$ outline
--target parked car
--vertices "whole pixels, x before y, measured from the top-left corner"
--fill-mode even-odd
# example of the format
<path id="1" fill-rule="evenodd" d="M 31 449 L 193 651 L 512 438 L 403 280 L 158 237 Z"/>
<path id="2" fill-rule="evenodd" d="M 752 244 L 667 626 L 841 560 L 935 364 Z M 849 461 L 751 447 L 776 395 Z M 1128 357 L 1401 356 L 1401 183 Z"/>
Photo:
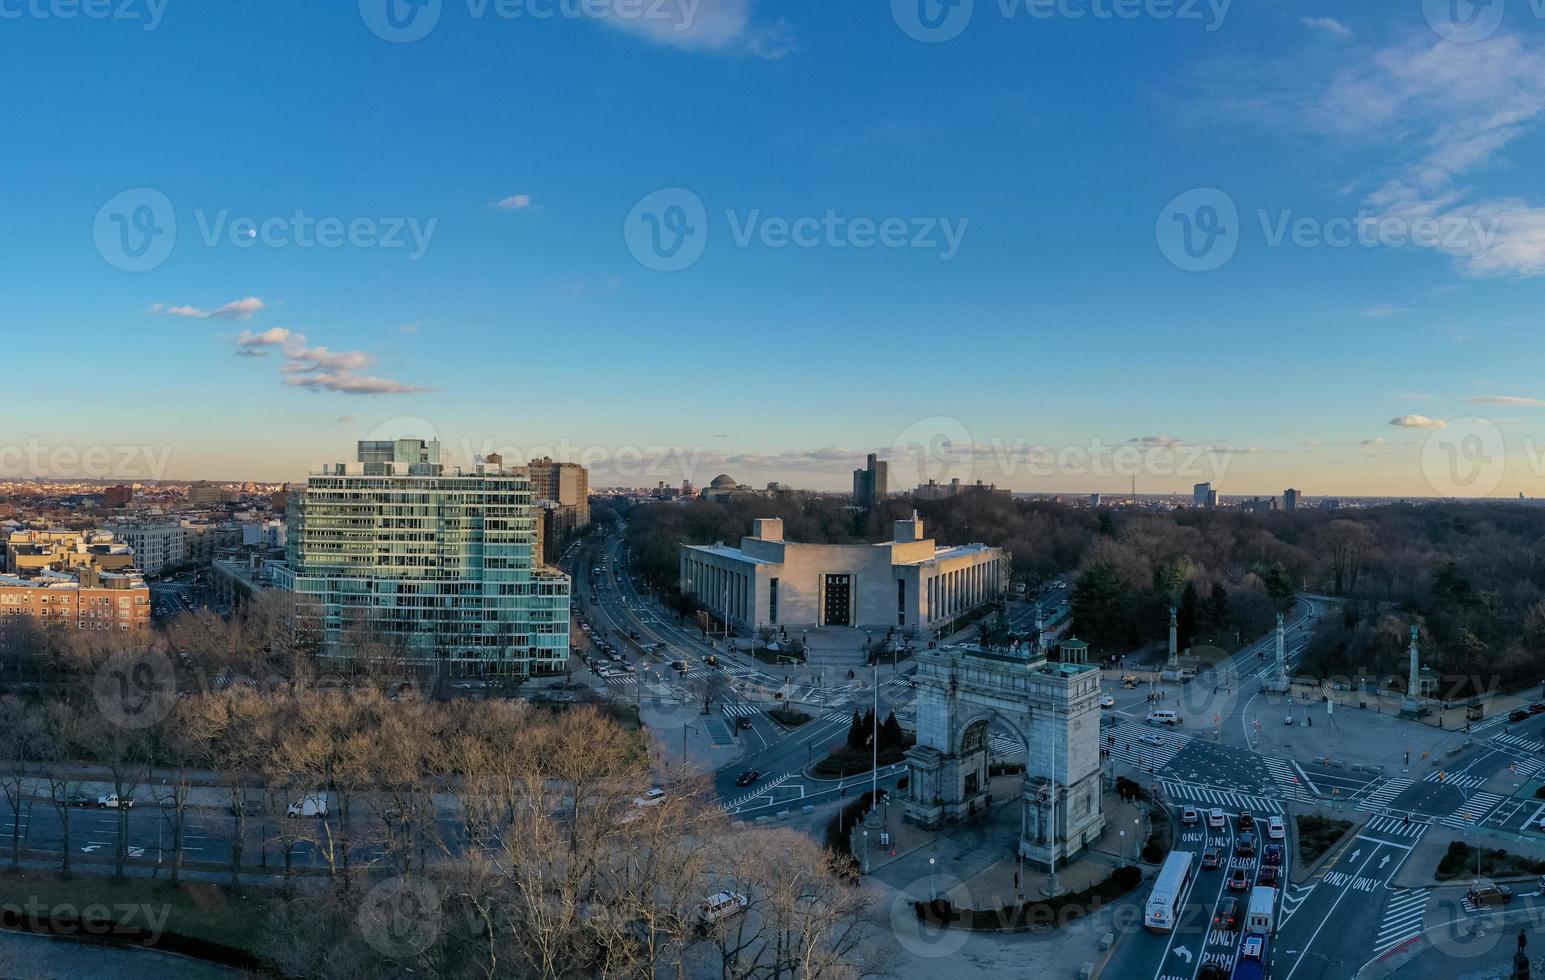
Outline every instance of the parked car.
<path id="1" fill-rule="evenodd" d="M 303 817 L 315 817 L 324 818 L 328 816 L 329 812 L 326 800 L 320 796 L 309 794 L 302 799 L 289 803 L 287 809 L 287 817 L 293 819 Z"/>
<path id="2" fill-rule="evenodd" d="M 1506 905 L 1512 900 L 1513 894 L 1509 887 L 1484 880 L 1477 880 L 1466 893 L 1466 899 L 1474 905 L 1478 907 L 1501 905 Z"/>
<path id="3" fill-rule="evenodd" d="M 1281 840 L 1285 839 L 1285 826 L 1283 820 L 1280 816 L 1273 816 L 1268 817 L 1267 824 L 1267 837 L 1273 840 Z"/>
<path id="4" fill-rule="evenodd" d="M 1280 877 L 1280 869 L 1276 866 L 1265 866 L 1261 870 L 1257 880 L 1257 884 L 1262 887 L 1269 887 L 1274 888 L 1279 885 Z"/>
<path id="5" fill-rule="evenodd" d="M 664 803 L 666 794 L 664 790 L 658 787 L 654 787 L 641 796 L 637 797 L 633 800 L 633 805 L 640 808 L 660 806 Z"/>
<path id="6" fill-rule="evenodd" d="M 699 905 L 698 911 L 699 925 L 706 927 L 724 918 L 739 914 L 747 908 L 748 900 L 745 896 L 737 893 L 721 892 L 709 897 Z"/>
<path id="7" fill-rule="evenodd" d="M 1255 820 L 1253 816 L 1249 811 L 1239 813 L 1238 820 L 1238 826 L 1241 831 L 1253 831 L 1255 828 Z"/>
<path id="8" fill-rule="evenodd" d="M 1187 826 L 1193 826 L 1199 823 L 1200 819 L 1200 811 L 1196 808 L 1191 806 L 1187 806 L 1182 809 L 1180 820 L 1181 824 Z"/>
<path id="9" fill-rule="evenodd" d="M 1283 846 L 1279 844 L 1268 844 L 1263 848 L 1262 855 L 1262 860 L 1263 866 L 1273 866 L 1280 867 L 1283 862 Z"/>
<path id="10" fill-rule="evenodd" d="M 1255 855 L 1256 845 L 1255 835 L 1251 833 L 1243 833 L 1236 838 L 1235 849 L 1235 855 L 1245 857 L 1251 856 Z"/>
<path id="11" fill-rule="evenodd" d="M 1526 720 L 1530 715 L 1530 711 L 1523 709 L 1514 709 L 1509 713 L 1508 718 L 1509 722 L 1518 722 Z"/>
<path id="12" fill-rule="evenodd" d="M 1545 701 L 1538 701 L 1530 703 L 1528 710 L 1531 715 L 1545 712 Z"/>
<path id="13" fill-rule="evenodd" d="M 759 779 L 761 775 L 759 771 L 754 769 L 750 769 L 741 773 L 736 781 L 736 785 L 740 787 L 746 787 L 752 785 Z"/>
<path id="14" fill-rule="evenodd" d="M 1204 870 L 1213 870 L 1219 868 L 1221 863 L 1221 853 L 1219 848 L 1214 847 L 1205 849 L 1201 857 L 1201 868 Z"/>
<path id="15" fill-rule="evenodd" d="M 244 815 L 262 815 L 264 808 L 262 801 L 249 799 L 241 802 L 239 806 L 240 813 Z M 235 816 L 238 812 L 238 806 L 234 804 L 228 807 L 228 812 Z"/>
<path id="16" fill-rule="evenodd" d="M 1235 869 L 1230 874 L 1227 883 L 1228 889 L 1234 891 L 1246 891 L 1250 886 L 1250 879 L 1248 873 L 1245 869 Z"/>
<path id="17" fill-rule="evenodd" d="M 61 802 L 68 807 L 77 807 L 81 808 L 95 806 L 96 802 L 94 798 L 81 794 L 72 794 L 64 797 Z"/>
<path id="18" fill-rule="evenodd" d="M 1227 820 L 1223 811 L 1218 808 L 1212 808 L 1208 814 L 1208 826 L 1212 829 L 1225 829 L 1227 826 Z"/>
<path id="19" fill-rule="evenodd" d="M 122 799 L 116 794 L 110 794 L 97 797 L 96 802 L 97 807 L 103 809 L 131 809 L 134 805 L 134 800 L 127 798 Z"/>
<path id="20" fill-rule="evenodd" d="M 1220 929 L 1229 930 L 1236 928 L 1238 920 L 1239 900 L 1233 897 L 1225 897 L 1219 903 L 1213 921 L 1215 926 Z"/>

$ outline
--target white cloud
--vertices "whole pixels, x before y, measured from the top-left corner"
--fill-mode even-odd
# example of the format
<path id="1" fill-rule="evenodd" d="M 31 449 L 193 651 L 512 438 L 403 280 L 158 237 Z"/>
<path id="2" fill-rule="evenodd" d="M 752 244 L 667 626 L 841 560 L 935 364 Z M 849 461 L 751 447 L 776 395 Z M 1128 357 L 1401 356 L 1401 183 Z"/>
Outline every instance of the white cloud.
<path id="1" fill-rule="evenodd" d="M 515 194 L 493 202 L 492 207 L 503 210 L 521 210 L 530 207 L 532 202 L 531 196 L 527 194 Z"/>
<path id="2" fill-rule="evenodd" d="M 1136 437 L 1129 440 L 1129 442 L 1147 446 L 1164 447 L 1175 447 L 1183 445 L 1183 440 L 1165 435 L 1149 435 L 1151 436 Z"/>
<path id="3" fill-rule="evenodd" d="M 229 302 L 209 312 L 191 305 L 184 305 L 167 307 L 162 304 L 156 304 L 151 307 L 152 311 L 163 312 L 167 315 L 206 319 L 213 318 L 241 321 L 249 320 L 258 312 L 265 308 L 264 302 L 259 297 L 246 297 L 246 298 Z"/>
<path id="4" fill-rule="evenodd" d="M 1545 399 L 1515 396 L 1498 395 L 1472 396 L 1466 400 L 1472 403 L 1516 407 L 1530 407 L 1534 408 L 1545 407 Z"/>
<path id="5" fill-rule="evenodd" d="M 1365 309 L 1362 315 L 1366 318 L 1386 318 L 1403 314 L 1409 312 L 1409 308 L 1401 307 L 1386 303 L 1379 303 Z"/>
<path id="6" fill-rule="evenodd" d="M 389 379 L 356 374 L 376 361 L 375 355 L 355 350 L 335 351 L 323 346 L 310 346 L 304 333 L 276 327 L 261 333 L 242 331 L 236 339 L 238 357 L 262 357 L 272 348 L 278 348 L 284 361 L 278 368 L 286 386 L 353 394 L 395 394 L 427 391 L 431 389 Z"/>
<path id="7" fill-rule="evenodd" d="M 1376 437 L 1364 440 L 1359 445 L 1370 447 L 1384 445 L 1387 441 L 1382 437 Z"/>
<path id="8" fill-rule="evenodd" d="M 284 382 L 285 385 L 319 391 L 327 391 L 355 395 L 401 394 L 424 392 L 433 390 L 388 379 L 357 375 L 341 372 L 325 372 L 288 377 Z"/>
<path id="9" fill-rule="evenodd" d="M 405 334 L 417 334 L 421 325 L 416 322 L 411 323 L 403 324 L 399 329 L 400 333 Z"/>
<path id="10" fill-rule="evenodd" d="M 1389 425 L 1397 427 L 1423 429 L 1440 429 L 1446 427 L 1446 421 L 1415 414 L 1399 416 L 1390 420 Z"/>
<path id="11" fill-rule="evenodd" d="M 1438 233 L 1436 249 L 1452 257 L 1459 271 L 1474 277 L 1545 275 L 1545 205 L 1515 196 L 1488 196 L 1473 185 L 1479 175 L 1503 162 L 1504 152 L 1545 123 L 1545 43 L 1532 36 L 1500 34 L 1482 42 L 1462 44 L 1422 39 L 1379 48 L 1351 44 L 1264 63 L 1241 75 L 1244 65 L 1215 63 L 1205 68 L 1203 105 L 1215 125 L 1219 111 L 1254 124 L 1304 132 L 1346 148 L 1376 148 L 1381 169 L 1349 182 L 1349 187 L 1371 187 L 1360 198 L 1371 228 L 1412 228 L 1419 220 Z M 1238 85 L 1241 77 L 1263 79 L 1253 87 Z"/>
<path id="12" fill-rule="evenodd" d="M 699 0 L 695 3 L 681 2 L 653 3 L 620 3 L 608 1 L 597 19 L 605 25 L 657 43 L 684 50 L 743 53 L 766 59 L 780 58 L 794 51 L 795 43 L 788 26 L 780 21 L 764 24 L 756 23 L 752 15 L 753 0 Z"/>
<path id="13" fill-rule="evenodd" d="M 1339 40 L 1349 40 L 1353 38 L 1354 34 L 1352 30 L 1338 20 L 1328 17 L 1300 17 L 1300 22 L 1309 29 L 1321 32 Z"/>

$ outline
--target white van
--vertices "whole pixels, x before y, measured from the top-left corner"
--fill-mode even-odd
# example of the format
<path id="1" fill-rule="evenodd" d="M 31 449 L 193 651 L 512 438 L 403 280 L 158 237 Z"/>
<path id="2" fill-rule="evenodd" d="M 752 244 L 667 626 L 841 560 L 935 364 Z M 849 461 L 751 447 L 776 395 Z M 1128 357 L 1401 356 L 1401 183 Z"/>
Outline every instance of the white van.
<path id="1" fill-rule="evenodd" d="M 707 898 L 698 908 L 699 922 L 705 926 L 742 912 L 748 907 L 748 899 L 743 895 L 737 893 L 721 892 Z"/>
<path id="2" fill-rule="evenodd" d="M 1179 718 L 1176 711 L 1167 709 L 1157 709 L 1149 712 L 1145 720 L 1150 724 L 1176 725 L 1179 724 Z"/>
<path id="3" fill-rule="evenodd" d="M 289 803 L 287 813 L 287 818 L 312 817 L 328 817 L 329 811 L 325 794 L 317 794 L 307 794 L 302 800 Z"/>

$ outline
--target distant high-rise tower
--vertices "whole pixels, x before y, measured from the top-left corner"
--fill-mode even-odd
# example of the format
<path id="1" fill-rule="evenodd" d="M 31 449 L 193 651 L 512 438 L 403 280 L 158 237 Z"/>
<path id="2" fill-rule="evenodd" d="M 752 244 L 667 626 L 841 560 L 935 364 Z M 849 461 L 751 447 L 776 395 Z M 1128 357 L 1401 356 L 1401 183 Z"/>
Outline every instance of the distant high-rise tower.
<path id="1" fill-rule="evenodd" d="M 1210 483 L 1199 483 L 1194 485 L 1193 490 L 1193 506 L 1200 508 L 1205 508 L 1209 506 L 1212 499 L 1212 488 Z"/>
<path id="2" fill-rule="evenodd" d="M 1294 511 L 1298 508 L 1300 500 L 1300 490 L 1289 488 L 1283 492 L 1283 509 L 1286 511 Z"/>
<path id="3" fill-rule="evenodd" d="M 864 507 L 873 507 L 888 496 L 888 462 L 878 460 L 876 453 L 869 453 L 866 459 L 866 469 L 853 470 L 853 500 L 856 505 Z"/>

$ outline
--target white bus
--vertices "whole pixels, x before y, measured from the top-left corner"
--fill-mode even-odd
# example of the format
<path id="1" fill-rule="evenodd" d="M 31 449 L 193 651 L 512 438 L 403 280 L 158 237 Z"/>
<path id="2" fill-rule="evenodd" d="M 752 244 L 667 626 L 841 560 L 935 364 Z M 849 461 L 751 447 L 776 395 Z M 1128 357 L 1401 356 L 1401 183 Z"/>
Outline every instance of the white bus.
<path id="1" fill-rule="evenodd" d="M 1183 897 L 1192 874 L 1192 855 L 1190 851 L 1174 850 L 1167 858 L 1156 880 L 1145 909 L 1145 927 L 1154 932 L 1169 932 L 1174 928 L 1182 907 Z"/>

